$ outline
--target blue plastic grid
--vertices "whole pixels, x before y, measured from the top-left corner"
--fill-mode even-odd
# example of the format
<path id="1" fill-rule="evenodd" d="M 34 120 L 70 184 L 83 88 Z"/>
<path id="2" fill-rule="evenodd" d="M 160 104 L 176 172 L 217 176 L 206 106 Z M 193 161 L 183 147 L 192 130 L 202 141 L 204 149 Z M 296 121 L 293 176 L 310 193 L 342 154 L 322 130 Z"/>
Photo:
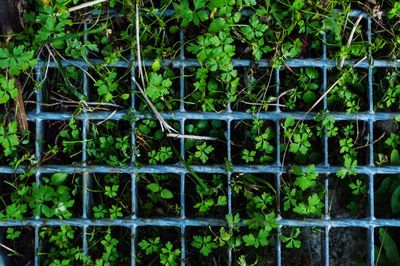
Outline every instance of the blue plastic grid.
<path id="1" fill-rule="evenodd" d="M 181 241 L 181 262 L 185 262 L 187 245 L 185 235 L 187 227 L 226 226 L 225 220 L 212 218 L 190 219 L 185 216 L 185 176 L 189 171 L 180 163 L 162 166 L 161 165 L 136 167 L 134 152 L 129 167 L 114 167 L 102 165 L 88 165 L 86 145 L 89 121 L 106 119 L 121 120 L 128 111 L 133 111 L 138 119 L 153 118 L 152 114 L 142 114 L 135 110 L 134 82 L 131 82 L 131 97 L 132 101 L 130 110 L 113 112 L 101 111 L 90 112 L 85 109 L 78 115 L 68 112 L 59 113 L 42 111 L 41 106 L 43 99 L 41 89 L 37 90 L 35 111 L 28 114 L 28 120 L 35 123 L 35 154 L 39 161 L 41 157 L 44 132 L 44 121 L 53 120 L 67 120 L 73 117 L 82 121 L 82 165 L 37 165 L 36 170 L 36 183 L 40 184 L 41 175 L 54 172 L 81 173 L 83 178 L 82 203 L 82 217 L 66 220 L 35 218 L 20 220 L 0 220 L 1 227 L 26 226 L 34 227 L 35 238 L 34 265 L 40 265 L 39 254 L 40 243 L 38 230 L 43 226 L 51 226 L 70 225 L 82 228 L 82 245 L 84 253 L 88 253 L 87 229 L 91 226 L 125 227 L 131 229 L 131 265 L 135 265 L 137 228 L 146 226 L 175 227 L 180 229 Z M 192 166 L 193 170 L 200 173 L 221 173 L 227 175 L 228 214 L 232 214 L 231 174 L 236 173 L 269 173 L 275 175 L 279 232 L 283 226 L 294 227 L 318 227 L 324 229 L 322 245 L 323 265 L 329 265 L 329 241 L 331 228 L 342 227 L 356 227 L 368 229 L 368 265 L 374 265 L 374 230 L 378 227 L 400 227 L 400 219 L 378 219 L 374 217 L 374 176 L 378 174 L 399 174 L 400 167 L 393 166 L 375 167 L 373 159 L 373 123 L 380 120 L 391 120 L 400 113 L 373 112 L 373 68 L 400 68 L 400 62 L 381 60 L 373 60 L 369 49 L 369 58 L 354 67 L 368 70 L 369 111 L 356 114 L 348 114 L 341 112 L 329 112 L 336 120 L 347 121 L 358 120 L 367 122 L 369 126 L 369 165 L 357 167 L 357 173 L 368 175 L 369 181 L 368 197 L 369 201 L 368 217 L 361 219 L 332 219 L 329 215 L 328 192 L 325 196 L 325 216 L 321 219 L 285 219 L 280 216 L 280 184 L 281 176 L 288 169 L 280 162 L 280 150 L 276 148 L 276 162 L 271 165 L 233 165 L 230 173 L 222 165 Z M 184 135 L 184 127 L 186 119 L 205 120 L 222 120 L 227 122 L 227 159 L 231 162 L 231 125 L 233 121 L 257 118 L 276 122 L 276 135 L 280 136 L 279 122 L 289 116 L 296 119 L 313 120 L 317 113 L 293 112 L 282 112 L 278 104 L 273 111 L 261 112 L 256 115 L 248 113 L 232 111 L 229 105 L 226 111 L 218 113 L 204 112 L 189 112 L 185 110 L 183 99 L 185 95 L 185 67 L 199 66 L 197 59 L 187 59 L 183 48 L 184 34 L 180 30 L 180 54 L 177 60 L 164 60 L 162 64 L 180 70 L 180 109 L 173 113 L 161 113 L 165 119 L 179 121 L 180 125 L 180 133 Z M 136 175 L 142 173 L 174 173 L 180 175 L 181 214 L 179 218 L 144 219 L 137 215 L 138 207 Z M 124 219 L 108 219 L 92 220 L 88 218 L 90 203 L 90 173 L 125 173 L 131 176 L 132 217 Z M 322 91 L 327 90 L 328 69 L 335 67 L 336 62 L 327 58 L 327 49 L 324 43 L 322 58 L 289 60 L 285 63 L 291 68 L 308 67 L 320 68 L 323 74 Z M 324 162 L 316 167 L 316 171 L 327 176 L 338 171 L 340 167 L 330 165 L 328 161 L 328 139 L 325 135 L 323 139 L 324 151 Z M 37 81 L 41 80 L 43 67 L 57 68 L 57 62 L 40 61 L 35 68 Z M 86 61 L 72 60 L 61 60 L 63 66 L 74 65 L 86 71 L 90 66 Z M 353 11 L 349 14 L 352 18 L 361 15 L 367 20 L 368 30 L 368 41 L 371 42 L 371 19 L 365 12 Z M 22 173 L 24 168 L 13 169 L 7 166 L 0 166 L 0 172 L 5 174 Z M 254 63 L 249 60 L 233 60 L 234 67 L 246 68 Z M 277 236 L 276 253 L 277 265 L 281 265 L 281 242 Z M 89 89 L 88 77 L 85 71 L 82 83 L 84 95 L 88 95 Z M 280 91 L 280 70 L 275 70 L 276 95 Z M 108 66 L 127 68 L 131 66 L 130 62 L 121 61 Z M 135 149 L 135 122 L 132 122 L 131 148 Z M 268 60 L 261 60 L 256 65 L 261 68 L 269 67 Z M 180 152 L 184 159 L 184 139 L 180 138 Z M 91 65 L 104 64 L 102 60 L 90 60 Z M 144 66 L 151 66 L 152 60 L 143 60 Z M 135 77 L 136 62 L 131 71 L 131 77 Z M 325 190 L 329 189 L 329 179 L 325 178 Z M 355 65 L 356 61 L 345 61 L 345 65 Z M 327 109 L 326 96 L 323 100 L 323 109 Z M 276 137 L 276 146 L 280 147 L 280 138 Z M 232 253 L 230 249 L 228 257 L 232 262 Z M 167 11 L 163 15 L 169 15 L 173 12 Z"/>

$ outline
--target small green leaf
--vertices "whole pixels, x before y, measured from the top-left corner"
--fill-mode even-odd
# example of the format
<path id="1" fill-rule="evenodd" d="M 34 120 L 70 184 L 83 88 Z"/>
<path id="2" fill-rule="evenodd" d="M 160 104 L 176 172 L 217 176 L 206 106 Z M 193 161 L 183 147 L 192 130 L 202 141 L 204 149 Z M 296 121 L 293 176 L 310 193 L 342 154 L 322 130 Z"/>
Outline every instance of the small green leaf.
<path id="1" fill-rule="evenodd" d="M 287 128 L 291 127 L 295 125 L 295 121 L 293 117 L 290 117 L 286 118 L 286 119 L 284 123 L 284 127 Z"/>
<path id="2" fill-rule="evenodd" d="M 122 100 L 126 100 L 130 98 L 128 97 L 131 96 L 127 93 L 120 95 L 120 97 Z"/>
<path id="3" fill-rule="evenodd" d="M 253 234 L 249 233 L 251 234 L 245 235 L 243 236 L 243 240 L 245 244 L 245 246 L 254 246 L 256 249 L 259 245 L 259 243 Z"/>
<path id="4" fill-rule="evenodd" d="M 156 183 L 153 183 L 149 184 L 146 186 L 151 192 L 156 193 L 160 190 L 160 186 Z"/>
<path id="5" fill-rule="evenodd" d="M 400 186 L 398 186 L 394 191 L 391 197 L 391 203 L 392 211 L 394 214 L 398 214 L 400 211 Z"/>
<path id="6" fill-rule="evenodd" d="M 173 194 L 170 190 L 166 189 L 162 189 L 161 192 L 161 197 L 164 199 L 169 199 L 173 198 Z"/>
<path id="7" fill-rule="evenodd" d="M 56 173 L 51 176 L 51 184 L 57 186 L 57 185 L 61 185 L 66 179 L 68 176 L 68 174 L 66 173 Z"/>
<path id="8" fill-rule="evenodd" d="M 194 125 L 193 124 L 189 124 L 185 126 L 185 128 L 188 133 L 192 133 L 194 129 Z"/>
<path id="9" fill-rule="evenodd" d="M 212 33 L 217 33 L 223 30 L 225 26 L 225 20 L 222 18 L 217 18 L 210 24 L 209 28 L 209 32 Z"/>
<path id="10" fill-rule="evenodd" d="M 156 72 L 159 70 L 160 70 L 161 66 L 160 60 L 158 58 L 156 59 L 155 59 L 152 65 L 152 67 L 151 65 L 153 71 Z"/>
<path id="11" fill-rule="evenodd" d="M 213 0 L 208 4 L 208 8 L 211 10 L 215 8 L 220 8 L 224 6 L 225 4 L 226 6 L 226 1 L 224 0 Z"/>
<path id="12" fill-rule="evenodd" d="M 387 230 L 383 228 L 379 228 L 379 232 L 380 240 L 385 251 L 386 256 L 390 262 L 394 265 L 398 265 L 400 262 L 400 256 L 397 247 L 396 243 L 390 236 L 386 231 Z"/>
<path id="13" fill-rule="evenodd" d="M 400 157 L 399 153 L 397 149 L 393 149 L 390 155 L 390 163 L 393 165 L 400 165 Z"/>
<path id="14" fill-rule="evenodd" d="M 303 95 L 303 99 L 305 103 L 310 104 L 315 102 L 316 100 L 316 94 L 312 91 L 306 91 Z"/>

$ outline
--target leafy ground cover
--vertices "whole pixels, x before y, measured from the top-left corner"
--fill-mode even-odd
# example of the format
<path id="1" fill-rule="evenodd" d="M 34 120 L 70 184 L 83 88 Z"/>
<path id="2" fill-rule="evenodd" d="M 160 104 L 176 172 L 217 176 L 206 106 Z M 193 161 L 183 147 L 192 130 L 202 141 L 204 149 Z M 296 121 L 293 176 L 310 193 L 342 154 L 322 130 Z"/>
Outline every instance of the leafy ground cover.
<path id="1" fill-rule="evenodd" d="M 371 256 L 368 242 L 373 236 L 375 265 L 396 265 L 400 263 L 400 230 L 395 226 L 325 228 L 322 222 L 348 219 L 398 221 L 400 210 L 399 148 L 400 96 L 400 2 L 392 0 L 382 1 L 235 0 L 131 1 L 27 0 L 21 29 L 1 34 L 0 65 L 0 252 L 8 265 L 26 265 L 38 260 L 40 265 L 130 265 L 132 259 L 139 265 L 274 265 L 279 261 L 284 265 L 320 265 L 324 259 L 322 244 L 328 245 L 330 263 L 334 265 L 367 265 Z M 297 221 L 299 226 L 284 225 L 285 221 Z M 306 224 L 310 220 L 321 226 Z"/>

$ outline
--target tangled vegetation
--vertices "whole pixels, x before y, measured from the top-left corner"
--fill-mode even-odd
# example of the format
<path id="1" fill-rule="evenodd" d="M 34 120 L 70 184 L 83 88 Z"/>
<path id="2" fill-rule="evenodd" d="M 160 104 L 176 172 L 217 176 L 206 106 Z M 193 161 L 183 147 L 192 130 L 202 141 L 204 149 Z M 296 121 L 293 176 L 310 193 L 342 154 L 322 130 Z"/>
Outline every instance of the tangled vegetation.
<path id="1" fill-rule="evenodd" d="M 322 228 L 282 226 L 281 221 L 320 221 L 324 219 L 399 219 L 400 209 L 400 139 L 399 134 L 400 112 L 400 2 L 393 0 L 380 1 L 236 0 L 131 1 L 27 0 L 22 29 L 1 36 L 0 60 L 0 255 L 4 254 L 9 265 L 32 265 L 36 251 L 41 265 L 130 265 L 132 257 L 138 265 L 228 265 L 230 260 L 233 265 L 274 265 L 277 259 L 276 246 L 282 246 L 282 263 L 289 265 L 322 265 L 321 251 L 316 258 L 308 251 L 312 238 L 322 245 Z M 400 261 L 399 249 L 400 229 L 393 227 L 375 227 L 375 265 L 398 265 Z M 366 265 L 368 261 L 367 234 L 365 230 L 350 240 L 364 242 L 365 246 L 348 250 L 351 264 Z M 157 219 L 164 221 L 203 221 L 202 226 L 187 226 L 183 233 L 180 226 L 132 226 L 135 221 L 150 222 Z M 368 167 L 381 167 L 391 174 L 376 174 L 371 182 Z M 331 264 L 344 265 L 349 262 L 337 257 Z M 39 228 L 21 220 L 39 222 Z M 186 240 L 182 249 L 182 233 Z M 371 203 L 375 213 L 369 213 Z"/>

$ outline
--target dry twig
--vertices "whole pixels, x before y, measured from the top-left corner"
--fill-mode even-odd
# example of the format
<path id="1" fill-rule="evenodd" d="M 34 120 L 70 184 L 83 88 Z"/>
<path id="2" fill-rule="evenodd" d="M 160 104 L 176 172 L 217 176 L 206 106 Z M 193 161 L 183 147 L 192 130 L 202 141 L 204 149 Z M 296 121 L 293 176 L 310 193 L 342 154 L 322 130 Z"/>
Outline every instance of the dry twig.
<path id="1" fill-rule="evenodd" d="M 353 27 L 347 43 L 346 46 L 346 48 L 349 48 L 353 39 L 354 35 L 355 32 L 358 26 L 361 21 L 361 19 L 364 17 L 361 15 L 359 15 Z M 342 57 L 339 66 L 341 68 L 343 67 L 345 59 L 345 57 Z"/>
<path id="2" fill-rule="evenodd" d="M 176 130 L 167 123 L 163 117 L 158 111 L 152 103 L 144 91 L 141 86 L 136 80 L 133 76 L 132 79 L 134 81 L 140 92 L 143 96 L 145 100 L 159 121 L 162 130 L 163 132 L 165 128 L 169 133 L 173 132 L 178 133 L 178 131 Z"/>
<path id="3" fill-rule="evenodd" d="M 88 7 L 104 2 L 108 1 L 106 0 L 96 0 L 88 2 L 69 8 L 68 11 L 68 12 L 72 12 Z"/>
<path id="4" fill-rule="evenodd" d="M 187 135 L 179 134 L 169 133 L 168 132 L 167 137 L 180 138 L 188 139 L 201 140 L 210 140 L 215 141 L 213 140 L 218 140 L 217 138 L 213 137 L 206 136 L 192 135 Z"/>
<path id="5" fill-rule="evenodd" d="M 143 96 L 145 100 L 159 121 L 162 130 L 163 132 L 165 128 L 169 133 L 173 132 L 178 133 L 178 131 L 176 130 L 168 124 L 152 103 L 146 94 L 142 87 L 143 86 L 144 87 L 145 86 L 145 82 L 143 68 L 141 58 L 140 39 L 139 30 L 140 32 L 139 25 L 139 7 L 137 3 L 136 5 L 136 16 L 135 23 L 136 31 L 137 53 L 137 58 L 139 73 L 139 77 L 141 78 L 142 86 L 138 83 L 134 77 L 132 77 L 133 82 L 134 81 L 140 92 Z"/>
<path id="6" fill-rule="evenodd" d="M 24 102 L 22 94 L 22 90 L 21 85 L 18 79 L 15 79 L 14 84 L 18 90 L 18 94 L 16 100 L 16 115 L 18 122 L 19 127 L 20 129 L 25 131 L 28 130 L 28 122 L 24 104 Z"/>

